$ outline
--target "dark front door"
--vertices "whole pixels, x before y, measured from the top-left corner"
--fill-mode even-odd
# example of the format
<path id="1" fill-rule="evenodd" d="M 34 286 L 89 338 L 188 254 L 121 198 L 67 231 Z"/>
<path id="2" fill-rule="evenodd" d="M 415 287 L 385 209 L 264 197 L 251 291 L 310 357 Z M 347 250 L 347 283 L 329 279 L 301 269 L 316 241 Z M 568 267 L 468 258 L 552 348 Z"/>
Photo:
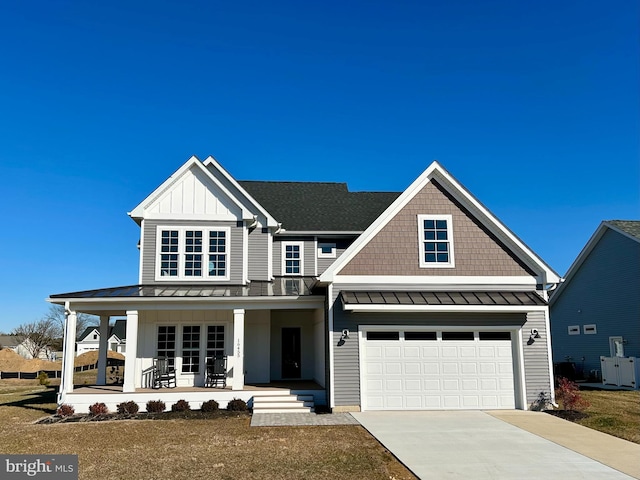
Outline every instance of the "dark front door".
<path id="1" fill-rule="evenodd" d="M 282 329 L 282 378 L 285 379 L 301 378 L 301 332 L 299 327 L 288 327 Z"/>

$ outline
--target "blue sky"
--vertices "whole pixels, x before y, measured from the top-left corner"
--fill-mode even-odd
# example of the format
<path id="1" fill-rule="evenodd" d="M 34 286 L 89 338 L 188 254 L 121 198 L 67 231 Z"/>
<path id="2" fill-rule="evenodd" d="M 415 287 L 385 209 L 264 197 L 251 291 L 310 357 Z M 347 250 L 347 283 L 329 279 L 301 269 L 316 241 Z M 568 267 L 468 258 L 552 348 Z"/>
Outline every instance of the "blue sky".
<path id="1" fill-rule="evenodd" d="M 48 294 L 137 283 L 139 229 L 126 214 L 191 156 L 214 156 L 238 180 L 346 181 L 352 190 L 403 191 L 435 158 L 561 275 L 603 219 L 640 219 L 638 12 L 637 2 L 584 0 L 517 2 L 511 0 L 300 2 L 156 1 L 103 2 L 61 1 L 4 2 L 0 7 L 0 169 L 2 233 L 0 237 L 0 332 L 45 315 Z"/>

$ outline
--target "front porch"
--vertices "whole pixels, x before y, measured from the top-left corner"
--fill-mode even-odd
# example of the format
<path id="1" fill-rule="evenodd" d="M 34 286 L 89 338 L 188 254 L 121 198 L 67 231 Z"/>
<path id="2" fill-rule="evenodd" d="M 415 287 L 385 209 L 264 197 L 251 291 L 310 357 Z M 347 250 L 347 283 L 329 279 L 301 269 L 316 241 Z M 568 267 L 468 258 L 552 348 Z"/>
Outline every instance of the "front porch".
<path id="1" fill-rule="evenodd" d="M 188 401 L 192 409 L 199 409 L 203 402 L 213 399 L 219 403 L 220 408 L 226 408 L 228 402 L 235 398 L 243 399 L 252 409 L 255 397 L 298 396 L 313 396 L 314 405 L 326 405 L 326 390 L 314 381 L 301 381 L 277 381 L 264 384 L 245 384 L 242 390 L 234 390 L 229 385 L 225 388 L 199 387 L 183 387 L 154 389 L 146 388 L 137 388 L 132 392 L 123 392 L 123 385 L 85 385 L 74 388 L 73 392 L 65 395 L 65 403 L 72 405 L 78 413 L 87 412 L 90 406 L 97 402 L 102 402 L 106 404 L 110 411 L 116 411 L 117 405 L 123 402 L 132 401 L 137 403 L 141 411 L 146 411 L 146 403 L 151 400 L 161 400 L 165 402 L 167 410 L 180 399 Z"/>

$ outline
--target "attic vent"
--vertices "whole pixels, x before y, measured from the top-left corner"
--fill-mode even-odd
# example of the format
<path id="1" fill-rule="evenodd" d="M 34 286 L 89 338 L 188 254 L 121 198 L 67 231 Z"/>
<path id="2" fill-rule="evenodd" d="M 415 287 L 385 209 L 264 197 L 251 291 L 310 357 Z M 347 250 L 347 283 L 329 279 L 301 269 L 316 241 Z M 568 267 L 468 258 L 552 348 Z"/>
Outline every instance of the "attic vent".
<path id="1" fill-rule="evenodd" d="M 568 326 L 568 335 L 579 335 L 580 333 L 580 326 L 578 325 L 570 325 L 572 326 Z"/>
<path id="2" fill-rule="evenodd" d="M 597 331 L 596 324 L 591 324 L 587 325 L 583 325 L 583 332 L 585 335 L 590 334 L 597 334 Z"/>

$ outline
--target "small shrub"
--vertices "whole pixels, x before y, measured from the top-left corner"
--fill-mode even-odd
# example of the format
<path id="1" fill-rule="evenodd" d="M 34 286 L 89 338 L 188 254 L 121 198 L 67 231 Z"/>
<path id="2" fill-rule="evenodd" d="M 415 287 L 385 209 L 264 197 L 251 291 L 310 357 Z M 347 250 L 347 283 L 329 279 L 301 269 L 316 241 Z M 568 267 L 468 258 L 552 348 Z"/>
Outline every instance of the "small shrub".
<path id="1" fill-rule="evenodd" d="M 558 378 L 558 386 L 555 391 L 556 399 L 562 406 L 563 410 L 573 410 L 578 411 L 589 406 L 589 404 L 581 395 L 578 385 L 574 382 L 563 377 Z"/>
<path id="2" fill-rule="evenodd" d="M 90 406 L 89 409 L 90 414 L 95 415 L 93 416 L 103 415 L 108 413 L 108 409 L 106 405 L 104 403 L 100 402 L 96 402 L 96 403 Z"/>
<path id="3" fill-rule="evenodd" d="M 241 399 L 235 398 L 230 401 L 229 401 L 227 406 L 227 410 L 232 411 L 247 411 L 248 409 L 246 402 Z"/>
<path id="4" fill-rule="evenodd" d="M 214 412 L 218 410 L 219 408 L 219 403 L 212 399 L 202 403 L 201 410 L 203 412 Z"/>
<path id="5" fill-rule="evenodd" d="M 75 411 L 74 407 L 70 405 L 66 404 L 63 404 L 58 407 L 56 412 L 58 416 L 63 417 L 68 417 L 74 415 Z"/>
<path id="6" fill-rule="evenodd" d="M 134 414 L 138 413 L 139 407 L 137 403 L 133 401 L 126 401 L 128 402 L 123 402 L 117 405 L 117 410 L 118 414 Z"/>
<path id="7" fill-rule="evenodd" d="M 40 372 L 37 378 L 39 382 L 40 385 L 42 385 L 46 386 L 50 384 L 50 381 L 48 376 L 47 373 L 43 372 Z"/>
<path id="8" fill-rule="evenodd" d="M 171 411 L 178 412 L 182 412 L 191 410 L 189 403 L 185 400 L 180 399 L 176 403 L 172 405 L 171 410 Z"/>
<path id="9" fill-rule="evenodd" d="M 160 400 L 154 401 L 155 400 L 151 400 L 147 402 L 146 407 L 147 412 L 152 413 L 160 413 L 165 411 L 166 407 L 165 403 L 164 402 Z"/>

